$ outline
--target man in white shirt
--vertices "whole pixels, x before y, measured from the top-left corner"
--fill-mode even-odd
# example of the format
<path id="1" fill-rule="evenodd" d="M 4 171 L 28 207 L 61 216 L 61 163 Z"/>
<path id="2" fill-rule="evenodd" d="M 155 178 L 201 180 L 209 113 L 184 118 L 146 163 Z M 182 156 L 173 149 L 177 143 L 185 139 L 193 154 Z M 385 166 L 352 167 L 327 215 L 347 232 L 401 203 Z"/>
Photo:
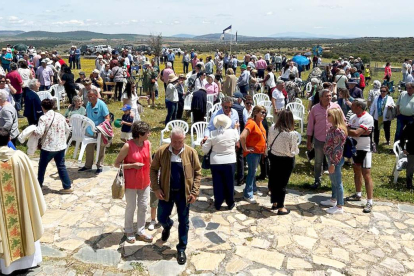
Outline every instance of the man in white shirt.
<path id="1" fill-rule="evenodd" d="M 268 66 L 270 63 L 270 54 L 268 51 L 264 56 L 264 60 L 265 60 Z"/>
<path id="2" fill-rule="evenodd" d="M 364 179 L 367 196 L 367 202 L 363 210 L 364 213 L 371 213 L 373 202 L 373 182 L 371 176 L 372 154 L 372 135 L 371 135 L 374 125 L 373 117 L 366 111 L 367 104 L 365 100 L 357 97 L 352 103 L 351 109 L 354 114 L 349 120 L 348 135 L 357 141 L 356 150 L 357 150 L 356 154 L 353 158 L 354 163 L 353 167 L 356 192 L 355 194 L 346 198 L 347 201 L 360 201 L 362 196 L 362 180 Z"/>
<path id="3" fill-rule="evenodd" d="M 402 78 L 403 76 L 402 82 L 406 82 L 406 80 L 407 76 L 410 74 L 411 68 L 412 70 L 410 63 L 409 65 L 408 59 L 405 59 L 403 64 L 402 65 Z"/>

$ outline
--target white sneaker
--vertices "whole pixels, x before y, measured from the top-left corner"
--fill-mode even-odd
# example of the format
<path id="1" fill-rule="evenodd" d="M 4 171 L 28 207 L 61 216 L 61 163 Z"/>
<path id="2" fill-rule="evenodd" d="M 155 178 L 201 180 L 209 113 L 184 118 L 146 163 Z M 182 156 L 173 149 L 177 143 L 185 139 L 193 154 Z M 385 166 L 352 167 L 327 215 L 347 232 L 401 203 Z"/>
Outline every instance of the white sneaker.
<path id="1" fill-rule="evenodd" d="M 259 191 L 257 191 L 252 194 L 259 196 L 263 196 L 263 193 Z"/>
<path id="2" fill-rule="evenodd" d="M 343 208 L 338 208 L 337 206 L 333 206 L 335 207 L 332 207 L 326 210 L 327 213 L 332 214 L 342 214 L 344 213 Z"/>
<path id="3" fill-rule="evenodd" d="M 333 207 L 337 205 L 337 202 L 335 201 L 330 200 L 332 199 L 327 199 L 329 200 L 321 201 L 320 204 L 324 206 L 328 206 Z"/>
<path id="4" fill-rule="evenodd" d="M 249 198 L 244 197 L 244 199 L 248 202 L 252 204 L 256 204 L 258 202 L 253 198 L 255 197 Z"/>
<path id="5" fill-rule="evenodd" d="M 330 171 L 326 170 L 325 169 L 324 174 L 329 174 L 329 172 Z"/>
<path id="6" fill-rule="evenodd" d="M 156 223 L 156 221 L 155 220 L 151 220 L 151 221 L 148 227 L 148 230 L 152 231 L 153 230 L 154 230 Z"/>

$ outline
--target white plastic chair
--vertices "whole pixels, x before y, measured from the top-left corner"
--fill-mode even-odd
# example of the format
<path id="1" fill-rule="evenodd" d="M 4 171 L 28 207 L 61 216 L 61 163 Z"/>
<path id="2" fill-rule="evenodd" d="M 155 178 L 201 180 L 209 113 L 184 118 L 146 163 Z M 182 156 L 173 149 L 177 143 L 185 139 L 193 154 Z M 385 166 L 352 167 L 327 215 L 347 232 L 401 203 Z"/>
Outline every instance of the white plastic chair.
<path id="1" fill-rule="evenodd" d="M 66 92 L 64 86 L 62 85 L 56 84 L 51 86 L 51 90 L 54 90 L 55 92 L 55 96 L 59 101 L 57 103 L 57 107 L 59 111 L 60 109 L 60 102 L 61 102 L 65 103 L 66 96 Z"/>
<path id="2" fill-rule="evenodd" d="M 273 102 L 265 100 L 267 101 L 261 101 L 257 104 L 263 106 L 266 108 L 267 114 L 266 118 L 268 118 L 273 119 L 272 108 L 272 103 Z"/>
<path id="3" fill-rule="evenodd" d="M 165 132 L 169 132 L 175 127 L 179 127 L 183 128 L 184 132 L 188 134 L 189 126 L 185 121 L 179 120 L 172 120 L 174 121 L 170 121 L 161 132 L 160 145 L 161 145 L 164 143 L 171 143 L 171 141 L 170 137 L 166 138 L 164 138 L 164 134 Z"/>
<path id="4" fill-rule="evenodd" d="M 200 142 L 203 140 L 205 130 L 208 125 L 208 123 L 206 122 L 196 122 L 198 123 L 194 123 L 191 127 L 191 145 L 194 149 L 195 146 L 200 146 Z M 194 140 L 194 131 L 196 136 Z"/>
<path id="5" fill-rule="evenodd" d="M 299 146 L 302 140 L 302 137 L 300 133 L 296 131 L 294 131 L 296 134 L 298 138 L 297 143 Z"/>
<path id="6" fill-rule="evenodd" d="M 57 109 L 60 110 L 60 106 L 58 98 L 51 95 L 51 94 L 52 93 L 48 92 L 52 90 L 50 89 L 46 91 L 41 91 L 37 92 L 38 95 L 40 99 L 40 101 L 44 101 L 42 100 L 47 99 L 55 100 L 57 105 Z"/>
<path id="7" fill-rule="evenodd" d="M 184 105 L 183 110 L 187 111 L 191 110 L 191 104 L 193 96 L 194 95 L 190 94 L 186 96 L 184 100 Z"/>
<path id="8" fill-rule="evenodd" d="M 289 103 L 286 105 L 286 109 L 290 109 L 293 114 L 294 120 L 296 121 L 300 121 L 301 131 L 302 134 L 303 132 L 304 115 L 304 111 L 305 109 L 303 105 L 299 103 L 293 102 L 294 103 Z"/>
<path id="9" fill-rule="evenodd" d="M 81 143 L 81 148 L 80 153 L 78 159 L 78 163 L 81 163 L 87 144 L 97 144 L 96 163 L 99 156 L 101 138 L 101 134 L 98 132 L 97 138 L 90 137 L 86 135 L 86 130 L 89 126 L 93 133 L 96 133 L 95 126 L 94 122 L 90 119 L 85 116 L 77 114 L 75 114 L 70 117 L 70 123 L 72 130 L 72 135 L 67 145 L 65 155 L 67 151 L 72 142 L 76 142 L 73 157 L 75 159 L 79 148 L 79 144 Z"/>
<path id="10" fill-rule="evenodd" d="M 221 92 L 219 92 L 219 96 L 218 96 L 221 103 L 221 100 L 226 96 Z"/>
<path id="11" fill-rule="evenodd" d="M 253 96 L 254 105 L 258 105 L 259 102 L 266 101 L 270 101 L 269 96 L 267 94 L 263 93 L 258 93 L 254 95 Z"/>
<path id="12" fill-rule="evenodd" d="M 214 94 L 207 94 L 207 102 L 209 102 L 213 104 L 214 104 Z"/>
<path id="13" fill-rule="evenodd" d="M 399 174 L 400 172 L 397 168 L 399 160 L 405 156 L 399 144 L 399 141 L 395 142 L 393 147 L 393 151 L 396 157 L 396 162 L 394 168 L 393 174 L 394 178 L 394 184 L 397 183 Z"/>
<path id="14" fill-rule="evenodd" d="M 303 103 L 301 99 L 297 98 L 295 98 L 295 102 L 299 103 L 303 105 Z"/>

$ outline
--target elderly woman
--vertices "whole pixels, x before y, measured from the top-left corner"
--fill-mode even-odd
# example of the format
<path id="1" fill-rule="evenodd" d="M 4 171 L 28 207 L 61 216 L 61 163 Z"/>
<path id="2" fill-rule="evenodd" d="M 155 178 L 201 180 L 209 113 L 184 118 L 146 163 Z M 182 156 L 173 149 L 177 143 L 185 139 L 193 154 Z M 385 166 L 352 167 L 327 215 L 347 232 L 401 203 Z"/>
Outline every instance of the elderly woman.
<path id="1" fill-rule="evenodd" d="M 235 129 L 230 129 L 232 122 L 230 118 L 224 114 L 222 114 L 215 117 L 213 121 L 216 130 L 212 131 L 210 136 L 202 146 L 202 150 L 206 154 L 211 150 L 210 159 L 212 176 L 213 180 L 214 204 L 216 210 L 220 210 L 222 204 L 225 200 L 229 210 L 233 209 L 235 205 L 234 200 L 234 177 L 236 165 L 236 160 L 235 145 L 239 138 L 239 134 L 237 128 L 237 124 L 235 125 Z"/>
<path id="2" fill-rule="evenodd" d="M 165 94 L 165 99 L 167 107 L 167 115 L 165 121 L 165 125 L 172 120 L 175 120 L 177 112 L 178 104 L 179 99 L 178 94 L 177 86 L 179 85 L 178 82 L 179 78 L 174 74 L 170 74 L 169 77 L 168 83 Z"/>
<path id="3" fill-rule="evenodd" d="M 256 93 L 258 85 L 258 79 L 257 75 L 258 71 L 255 69 L 253 70 L 251 70 L 249 80 L 249 95 L 253 96 Z"/>
<path id="4" fill-rule="evenodd" d="M 38 180 L 40 185 L 42 186 L 44 181 L 44 177 L 48 163 L 53 159 L 54 159 L 63 187 L 60 191 L 62 193 L 72 193 L 71 181 L 65 165 L 65 152 L 67 147 L 66 142 L 67 134 L 69 133 L 70 129 L 66 121 L 64 116 L 52 110 L 54 104 L 51 99 L 44 99 L 41 104 L 44 114 L 40 118 L 36 129 L 33 133 L 41 140 L 41 148 L 38 172 Z"/>
<path id="5" fill-rule="evenodd" d="M 380 95 L 376 96 L 370 108 L 370 113 L 374 119 L 374 141 L 378 147 L 379 143 L 380 130 L 383 126 L 385 132 L 386 144 L 390 146 L 390 129 L 392 121 L 387 118 L 387 113 L 393 111 L 389 109 L 395 108 L 393 97 L 388 95 L 389 91 L 388 86 L 381 86 L 380 91 Z"/>
<path id="6" fill-rule="evenodd" d="M 268 154 L 270 162 L 269 181 L 269 188 L 271 195 L 272 210 L 278 210 L 277 215 L 285 215 L 291 212 L 285 208 L 284 204 L 286 192 L 286 187 L 289 181 L 290 176 L 293 170 L 295 162 L 295 157 L 299 152 L 297 144 L 297 134 L 294 130 L 294 121 L 292 112 L 289 110 L 282 110 L 279 115 L 279 119 L 276 124 L 271 126 L 269 129 L 269 150 Z"/>
<path id="7" fill-rule="evenodd" d="M 78 96 L 74 96 L 72 100 L 72 104 L 69 106 L 64 115 L 65 118 L 68 123 L 70 118 L 73 114 L 77 114 L 81 115 L 86 116 L 86 110 L 84 106 L 82 105 L 83 103 L 82 98 Z"/>
<path id="8" fill-rule="evenodd" d="M 215 78 L 213 74 L 211 74 L 207 76 L 207 84 L 205 85 L 206 91 L 208 95 L 214 95 L 214 103 L 217 99 L 218 93 L 219 93 L 218 89 L 218 85 L 214 82 L 214 78 Z"/>
<path id="9" fill-rule="evenodd" d="M 236 88 L 237 81 L 237 77 L 235 76 L 234 71 L 232 68 L 228 68 L 226 71 L 226 75 L 225 80 L 222 86 L 222 92 L 227 96 L 228 96 L 232 97 L 234 92 L 235 92 Z"/>
<path id="10" fill-rule="evenodd" d="M 368 94 L 367 105 L 369 110 L 369 107 L 370 109 L 372 103 L 376 97 L 380 95 L 381 82 L 377 80 L 376 79 L 373 83 L 373 89 L 370 90 Z"/>
<path id="11" fill-rule="evenodd" d="M 13 105 L 7 100 L 9 96 L 7 92 L 3 90 L 0 90 L 0 127 L 6 128 L 10 133 L 11 140 L 15 146 L 16 144 L 17 136 L 19 135 L 18 124 L 18 117 L 17 112 Z"/>
<path id="12" fill-rule="evenodd" d="M 283 89 L 285 88 L 285 84 L 284 81 L 278 79 L 276 87 L 273 91 L 271 95 L 272 96 L 271 98 L 273 109 L 274 122 L 276 123 L 278 119 L 278 114 L 285 106 L 285 97 L 283 93 Z"/>
<path id="13" fill-rule="evenodd" d="M 255 106 L 252 113 L 251 118 L 248 120 L 242 133 L 241 132 L 240 140 L 243 151 L 243 156 L 246 158 L 248 166 L 248 173 L 246 181 L 246 185 L 244 191 L 244 198 L 247 202 L 252 203 L 257 203 L 253 195 L 258 193 L 257 191 L 256 180 L 255 178 L 257 167 L 261 159 L 261 156 L 265 153 L 266 147 L 266 132 L 263 126 L 262 122 L 266 116 L 266 108 L 262 106 Z"/>
<path id="14" fill-rule="evenodd" d="M 14 105 L 15 102 L 13 96 L 16 92 L 16 89 L 10 84 L 10 80 L 6 79 L 6 77 L 0 75 L 0 91 L 2 91 L 6 92 L 7 96 L 7 100 Z"/>
<path id="15" fill-rule="evenodd" d="M 145 233 L 145 229 L 146 213 L 148 208 L 150 195 L 150 176 L 151 154 L 151 144 L 148 138 L 150 134 L 150 126 L 145 122 L 139 121 L 132 124 L 132 140 L 127 141 L 121 149 L 117 157 L 114 165 L 118 168 L 122 166 L 124 171 L 125 183 L 125 197 L 126 201 L 125 220 L 125 233 L 128 243 L 135 243 L 135 236 L 133 226 L 133 219 L 136 207 L 138 207 L 137 218 L 137 234 L 140 241 L 151 242 L 153 237 Z"/>

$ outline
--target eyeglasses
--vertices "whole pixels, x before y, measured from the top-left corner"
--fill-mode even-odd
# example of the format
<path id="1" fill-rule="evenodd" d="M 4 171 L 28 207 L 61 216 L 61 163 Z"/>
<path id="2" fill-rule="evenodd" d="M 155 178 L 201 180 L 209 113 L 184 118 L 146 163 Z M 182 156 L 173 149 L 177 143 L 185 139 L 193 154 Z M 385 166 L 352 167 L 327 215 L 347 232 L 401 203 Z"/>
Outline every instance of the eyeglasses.
<path id="1" fill-rule="evenodd" d="M 231 106 L 222 106 L 223 109 L 231 109 Z"/>
<path id="2" fill-rule="evenodd" d="M 247 103 L 244 104 L 246 105 L 252 105 L 252 103 L 251 102 L 247 102 Z"/>
<path id="3" fill-rule="evenodd" d="M 388 92 L 385 90 L 380 90 L 381 94 L 383 92 Z"/>
<path id="4" fill-rule="evenodd" d="M 6 83 L 6 81 L 0 81 L 0 83 Z"/>
<path id="5" fill-rule="evenodd" d="M 263 115 L 267 115 L 267 112 L 263 111 L 260 113 Z"/>

